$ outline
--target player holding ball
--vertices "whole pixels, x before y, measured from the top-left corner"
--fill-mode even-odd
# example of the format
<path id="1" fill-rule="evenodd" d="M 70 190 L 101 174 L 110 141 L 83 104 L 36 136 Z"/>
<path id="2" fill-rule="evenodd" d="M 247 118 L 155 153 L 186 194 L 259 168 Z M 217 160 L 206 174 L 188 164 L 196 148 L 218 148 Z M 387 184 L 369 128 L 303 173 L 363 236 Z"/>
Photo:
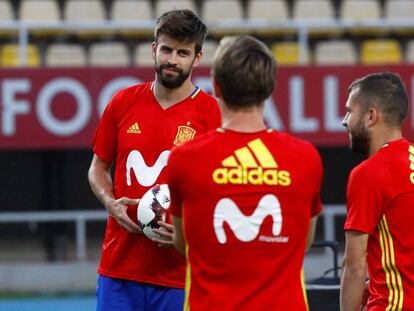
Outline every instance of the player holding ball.
<path id="1" fill-rule="evenodd" d="M 192 69 L 198 65 L 202 54 L 202 46 L 206 36 L 207 29 L 201 20 L 190 10 L 174 10 L 163 14 L 157 20 L 152 51 L 155 65 L 156 77 L 154 81 L 126 88 L 116 93 L 106 108 L 99 123 L 93 142 L 94 155 L 89 171 L 89 180 L 92 190 L 107 210 L 109 214 L 100 263 L 98 268 L 97 311 L 182 310 L 183 306 L 185 271 L 185 258 L 176 252 L 173 247 L 161 247 L 142 233 L 137 223 L 137 203 L 146 191 L 156 184 L 165 184 L 167 159 L 172 148 L 185 142 L 220 125 L 220 113 L 215 99 L 194 86 L 191 80 Z M 166 223 L 161 223 L 167 240 L 158 240 L 166 245 L 171 244 L 172 226 Z M 114 165 L 114 178 L 112 181 L 111 170 Z"/>

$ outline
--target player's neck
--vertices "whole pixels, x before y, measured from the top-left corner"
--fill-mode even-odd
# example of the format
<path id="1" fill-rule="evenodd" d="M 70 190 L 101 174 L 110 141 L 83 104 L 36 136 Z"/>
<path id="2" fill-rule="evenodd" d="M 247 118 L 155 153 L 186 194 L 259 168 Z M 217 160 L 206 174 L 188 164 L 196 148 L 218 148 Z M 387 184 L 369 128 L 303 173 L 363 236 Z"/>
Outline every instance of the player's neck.
<path id="1" fill-rule="evenodd" d="M 263 119 L 263 115 L 261 110 L 257 109 L 258 110 L 246 111 L 239 111 L 235 112 L 230 110 L 223 110 L 222 115 L 223 119 L 222 124 L 223 128 L 239 132 L 247 133 L 251 133 L 261 131 L 267 128 L 265 124 Z"/>
<path id="2" fill-rule="evenodd" d="M 399 139 L 402 138 L 402 133 L 400 129 L 383 128 L 372 135 L 370 143 L 369 156 L 371 156 L 374 154 L 383 147 L 383 145 Z"/>
<path id="3" fill-rule="evenodd" d="M 181 86 L 177 88 L 172 88 L 174 89 L 164 87 L 156 78 L 153 89 L 154 95 L 159 104 L 165 109 L 174 105 L 180 102 L 189 96 L 193 92 L 195 87 L 189 77 Z"/>

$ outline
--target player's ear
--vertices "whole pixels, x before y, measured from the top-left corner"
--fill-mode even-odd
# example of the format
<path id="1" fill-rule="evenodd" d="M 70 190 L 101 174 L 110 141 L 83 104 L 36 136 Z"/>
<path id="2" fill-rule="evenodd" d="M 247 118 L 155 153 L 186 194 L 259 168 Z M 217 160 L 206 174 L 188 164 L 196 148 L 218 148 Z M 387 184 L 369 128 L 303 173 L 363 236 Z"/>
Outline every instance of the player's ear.
<path id="1" fill-rule="evenodd" d="M 214 78 L 213 79 L 213 86 L 215 97 L 220 98 L 222 97 L 222 93 L 220 88 L 218 84 Z"/>
<path id="2" fill-rule="evenodd" d="M 152 55 L 154 61 L 156 57 L 157 42 L 156 44 L 156 42 L 152 42 L 152 47 L 151 45 L 152 49 Z"/>
<path id="3" fill-rule="evenodd" d="M 196 56 L 193 63 L 193 67 L 197 67 L 199 64 L 201 60 L 203 54 L 201 50 Z"/>
<path id="4" fill-rule="evenodd" d="M 371 127 L 377 123 L 379 118 L 379 111 L 377 109 L 373 108 L 369 108 L 368 112 L 367 113 L 367 117 L 366 121 L 367 123 L 367 127 Z"/>

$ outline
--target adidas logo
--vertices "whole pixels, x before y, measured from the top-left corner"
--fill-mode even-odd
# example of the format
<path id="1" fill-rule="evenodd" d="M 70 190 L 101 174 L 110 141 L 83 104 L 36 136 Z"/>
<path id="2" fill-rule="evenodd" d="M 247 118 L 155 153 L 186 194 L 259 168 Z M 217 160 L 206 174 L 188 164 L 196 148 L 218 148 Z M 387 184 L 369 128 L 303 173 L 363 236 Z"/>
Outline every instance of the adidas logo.
<path id="1" fill-rule="evenodd" d="M 262 139 L 256 139 L 249 142 L 246 147 L 235 150 L 235 155 L 230 156 L 223 160 L 221 163 L 223 167 L 219 168 L 214 171 L 212 176 L 214 181 L 218 184 L 237 184 L 244 185 L 248 184 L 259 185 L 272 185 L 289 186 L 291 183 L 290 173 L 285 170 L 278 170 L 278 165 L 270 152 L 261 140 Z"/>
<path id="2" fill-rule="evenodd" d="M 411 144 L 409 147 L 409 152 L 410 168 L 412 171 L 410 175 L 410 180 L 413 185 L 414 183 L 414 148 Z"/>
<path id="3" fill-rule="evenodd" d="M 137 134 L 141 133 L 141 131 L 137 122 L 136 122 L 128 128 L 127 133 Z"/>

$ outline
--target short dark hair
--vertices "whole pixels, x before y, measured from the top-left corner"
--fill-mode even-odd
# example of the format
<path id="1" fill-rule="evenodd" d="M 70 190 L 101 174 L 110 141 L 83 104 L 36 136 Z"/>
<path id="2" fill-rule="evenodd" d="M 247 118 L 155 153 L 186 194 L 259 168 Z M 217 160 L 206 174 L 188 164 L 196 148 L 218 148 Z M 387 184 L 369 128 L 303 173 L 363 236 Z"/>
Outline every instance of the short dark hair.
<path id="1" fill-rule="evenodd" d="M 212 67 L 212 76 L 220 88 L 224 100 L 227 106 L 234 110 L 242 110 L 249 107 L 261 105 L 272 93 L 275 85 L 276 77 L 276 62 L 272 53 L 264 43 L 248 35 L 243 35 L 232 37 L 226 37 L 222 39 L 215 55 Z"/>
<path id="2" fill-rule="evenodd" d="M 155 42 L 158 42 L 159 35 L 165 35 L 179 41 L 187 43 L 191 43 L 195 42 L 195 53 L 198 54 L 202 49 L 203 44 L 207 35 L 207 26 L 199 19 L 197 15 L 190 10 L 185 9 L 183 10 L 171 10 L 161 15 L 157 20 L 154 34 Z"/>
<path id="3" fill-rule="evenodd" d="M 350 93 L 355 90 L 355 98 L 360 104 L 362 108 L 366 111 L 371 107 L 375 107 L 381 110 L 384 115 L 384 120 L 388 125 L 402 127 L 408 113 L 408 98 L 405 86 L 400 77 L 396 74 L 388 72 L 381 73 L 373 73 L 356 80 L 351 84 L 348 90 Z"/>

